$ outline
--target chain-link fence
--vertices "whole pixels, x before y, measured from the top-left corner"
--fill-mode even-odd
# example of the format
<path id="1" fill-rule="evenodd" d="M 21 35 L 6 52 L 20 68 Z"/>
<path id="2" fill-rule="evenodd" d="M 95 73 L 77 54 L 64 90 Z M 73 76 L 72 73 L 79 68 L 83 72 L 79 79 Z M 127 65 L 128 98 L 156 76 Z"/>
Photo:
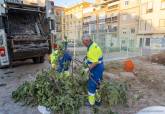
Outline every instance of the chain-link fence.
<path id="1" fill-rule="evenodd" d="M 135 57 L 140 56 L 148 56 L 159 52 L 165 49 L 165 38 L 163 39 L 158 39 L 162 42 L 158 42 L 157 45 L 162 45 L 160 46 L 154 47 L 152 43 L 152 37 L 149 42 L 148 39 L 135 37 L 125 37 L 119 36 L 116 34 L 104 32 L 100 32 L 91 34 L 90 35 L 94 42 L 96 42 L 102 49 L 104 56 L 104 60 L 106 61 L 117 60 L 122 59 Z M 81 38 L 81 35 L 78 36 L 80 37 L 73 39 L 69 39 L 68 37 L 68 50 L 70 50 L 73 54 L 75 58 L 83 58 L 86 54 L 87 48 L 83 46 Z"/>

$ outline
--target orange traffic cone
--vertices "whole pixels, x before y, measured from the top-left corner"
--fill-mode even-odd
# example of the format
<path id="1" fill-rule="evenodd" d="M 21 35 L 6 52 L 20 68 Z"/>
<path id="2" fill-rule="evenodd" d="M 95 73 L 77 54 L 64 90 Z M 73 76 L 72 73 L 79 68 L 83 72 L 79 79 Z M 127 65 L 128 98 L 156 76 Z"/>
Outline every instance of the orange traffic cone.
<path id="1" fill-rule="evenodd" d="M 131 59 L 127 59 L 129 60 L 124 61 L 124 71 L 129 72 L 133 72 L 134 70 L 134 64 L 132 60 Z"/>

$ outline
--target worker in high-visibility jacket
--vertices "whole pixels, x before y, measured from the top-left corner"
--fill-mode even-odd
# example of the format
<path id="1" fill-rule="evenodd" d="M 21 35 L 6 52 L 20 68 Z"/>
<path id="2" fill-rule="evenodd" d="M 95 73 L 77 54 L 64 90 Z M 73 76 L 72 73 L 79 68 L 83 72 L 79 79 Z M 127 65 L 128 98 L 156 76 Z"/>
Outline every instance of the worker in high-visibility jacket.
<path id="1" fill-rule="evenodd" d="M 50 60 L 51 66 L 52 69 L 56 69 L 56 66 L 59 55 L 58 56 L 59 52 L 58 54 L 59 51 L 57 50 L 53 50 L 50 56 Z"/>
<path id="2" fill-rule="evenodd" d="M 82 41 L 85 47 L 86 46 L 87 48 L 86 62 L 87 64 L 89 69 L 88 69 L 90 73 L 89 79 L 87 84 L 88 94 L 88 102 L 85 104 L 88 106 L 92 106 L 96 104 L 96 105 L 100 104 L 101 100 L 100 95 L 98 91 L 98 86 L 99 86 L 101 81 L 103 78 L 104 65 L 103 60 L 103 56 L 101 48 L 94 42 L 92 40 L 89 35 L 85 35 L 82 37 Z"/>
<path id="3" fill-rule="evenodd" d="M 59 73 L 62 73 L 63 72 L 67 75 L 69 75 L 69 71 L 68 73 L 69 68 L 72 58 L 71 54 L 66 50 L 65 50 L 64 46 L 62 42 L 58 42 L 57 45 L 57 49 L 54 50 L 50 56 L 50 60 L 52 68 L 53 69 Z"/>

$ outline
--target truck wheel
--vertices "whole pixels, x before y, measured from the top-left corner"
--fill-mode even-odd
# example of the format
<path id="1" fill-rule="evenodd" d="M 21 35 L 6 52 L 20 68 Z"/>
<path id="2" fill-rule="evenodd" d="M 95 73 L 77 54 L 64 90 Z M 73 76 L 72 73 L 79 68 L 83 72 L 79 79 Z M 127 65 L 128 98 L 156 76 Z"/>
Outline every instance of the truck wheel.
<path id="1" fill-rule="evenodd" d="M 35 64 L 40 63 L 40 57 L 33 57 L 35 58 L 31 58 L 33 59 L 33 63 Z"/>
<path id="2" fill-rule="evenodd" d="M 40 59 L 40 63 L 44 63 L 44 56 L 41 56 Z"/>

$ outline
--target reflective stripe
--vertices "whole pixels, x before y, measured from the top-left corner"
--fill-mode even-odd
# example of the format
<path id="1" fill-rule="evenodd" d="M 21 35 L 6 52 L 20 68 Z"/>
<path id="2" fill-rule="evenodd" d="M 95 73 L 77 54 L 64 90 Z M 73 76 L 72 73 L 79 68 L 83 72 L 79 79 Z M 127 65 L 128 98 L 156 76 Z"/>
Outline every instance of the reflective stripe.
<path id="1" fill-rule="evenodd" d="M 98 62 L 99 64 L 103 63 L 103 57 L 99 58 Z M 93 63 L 89 60 L 87 60 L 87 64 L 91 64 Z"/>
<path id="2" fill-rule="evenodd" d="M 95 96 L 95 93 L 90 93 L 88 90 L 88 95 L 91 96 Z"/>
<path id="3" fill-rule="evenodd" d="M 99 62 L 100 64 L 103 63 L 103 57 L 101 57 L 100 59 L 99 57 Z"/>
<path id="4" fill-rule="evenodd" d="M 92 64 L 92 62 L 88 60 L 87 59 L 87 64 Z"/>

